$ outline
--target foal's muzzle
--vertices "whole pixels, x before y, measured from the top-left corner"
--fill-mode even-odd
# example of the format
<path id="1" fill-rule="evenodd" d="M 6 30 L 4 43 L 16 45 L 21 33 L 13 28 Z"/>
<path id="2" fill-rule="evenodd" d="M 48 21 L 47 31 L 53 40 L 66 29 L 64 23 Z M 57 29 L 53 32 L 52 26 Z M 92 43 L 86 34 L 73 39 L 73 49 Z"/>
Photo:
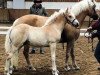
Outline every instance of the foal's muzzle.
<path id="1" fill-rule="evenodd" d="M 74 27 L 78 27 L 79 25 L 79 24 L 78 20 L 75 19 L 71 22 Z"/>

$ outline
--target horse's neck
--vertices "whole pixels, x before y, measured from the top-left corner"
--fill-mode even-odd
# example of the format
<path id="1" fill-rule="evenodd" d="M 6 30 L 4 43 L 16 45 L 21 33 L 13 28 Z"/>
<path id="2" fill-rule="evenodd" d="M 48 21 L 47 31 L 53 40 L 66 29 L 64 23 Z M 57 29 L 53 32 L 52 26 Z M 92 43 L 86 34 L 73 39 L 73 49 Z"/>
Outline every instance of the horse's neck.
<path id="1" fill-rule="evenodd" d="M 85 18 L 87 15 L 88 14 L 86 14 L 83 12 L 81 13 L 77 16 L 76 17 L 78 20 L 80 24 L 80 28 L 81 27 L 83 23 Z"/>
<path id="2" fill-rule="evenodd" d="M 65 17 L 63 15 L 58 18 L 56 20 L 54 24 L 57 29 L 62 32 L 63 28 L 64 30 L 64 26 L 66 22 L 66 21 Z"/>
<path id="3" fill-rule="evenodd" d="M 53 19 L 55 20 L 48 25 L 45 26 L 52 27 L 53 27 L 60 32 L 63 32 L 61 31 L 65 28 L 64 27 L 66 20 L 64 16 L 63 15 L 59 15 L 56 19 Z"/>

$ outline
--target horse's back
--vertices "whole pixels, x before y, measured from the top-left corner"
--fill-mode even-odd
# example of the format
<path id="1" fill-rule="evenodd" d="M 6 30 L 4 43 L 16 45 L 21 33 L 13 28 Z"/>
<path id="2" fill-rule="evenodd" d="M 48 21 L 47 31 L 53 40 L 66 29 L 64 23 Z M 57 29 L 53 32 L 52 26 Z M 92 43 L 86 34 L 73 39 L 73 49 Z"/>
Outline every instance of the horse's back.
<path id="1" fill-rule="evenodd" d="M 44 25 L 44 24 L 48 17 L 41 16 L 37 15 L 29 14 L 30 15 L 25 15 L 19 18 L 14 21 L 13 26 L 15 26 L 19 24 L 23 24 L 21 23 L 25 24 L 28 24 L 32 26 L 36 26 L 36 27 Z"/>

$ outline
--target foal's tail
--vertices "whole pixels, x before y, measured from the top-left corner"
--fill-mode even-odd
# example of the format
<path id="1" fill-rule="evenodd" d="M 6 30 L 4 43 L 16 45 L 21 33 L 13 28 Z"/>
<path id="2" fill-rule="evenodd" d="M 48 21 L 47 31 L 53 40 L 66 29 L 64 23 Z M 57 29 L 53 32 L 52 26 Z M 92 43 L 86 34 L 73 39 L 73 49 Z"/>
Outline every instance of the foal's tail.
<path id="1" fill-rule="evenodd" d="M 11 51 L 12 42 L 10 36 L 12 29 L 13 28 L 10 28 L 7 33 L 6 36 L 5 41 L 5 45 L 6 53 Z"/>
<path id="2" fill-rule="evenodd" d="M 12 30 L 12 26 L 8 31 L 8 33 L 6 35 L 5 42 L 5 46 L 6 54 L 11 52 L 17 48 L 12 44 L 11 34 Z M 14 66 L 18 66 L 18 51 L 16 51 L 11 58 L 11 64 L 12 62 Z"/>

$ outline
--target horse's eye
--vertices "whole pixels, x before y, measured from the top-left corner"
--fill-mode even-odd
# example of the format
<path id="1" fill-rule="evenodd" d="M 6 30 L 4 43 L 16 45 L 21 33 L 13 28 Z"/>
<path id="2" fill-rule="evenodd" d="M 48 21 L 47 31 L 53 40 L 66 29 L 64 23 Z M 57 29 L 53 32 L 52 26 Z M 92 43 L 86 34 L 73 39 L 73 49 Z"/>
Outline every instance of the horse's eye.
<path id="1" fill-rule="evenodd" d="M 70 16 L 69 14 L 69 18 L 72 18 L 71 14 Z"/>

